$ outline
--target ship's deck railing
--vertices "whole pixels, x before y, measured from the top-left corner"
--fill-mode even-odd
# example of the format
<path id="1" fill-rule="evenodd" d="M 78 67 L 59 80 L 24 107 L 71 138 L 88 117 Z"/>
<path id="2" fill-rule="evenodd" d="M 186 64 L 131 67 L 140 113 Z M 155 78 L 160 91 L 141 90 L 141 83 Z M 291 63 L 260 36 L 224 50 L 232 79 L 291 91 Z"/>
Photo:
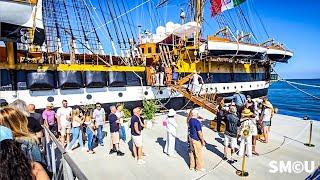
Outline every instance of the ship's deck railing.
<path id="1" fill-rule="evenodd" d="M 81 170 L 66 152 L 55 136 L 47 127 L 43 126 L 45 131 L 45 136 L 46 148 L 45 146 L 46 157 L 48 168 L 53 173 L 52 180 L 62 180 L 60 179 L 67 180 L 72 180 L 76 179 L 81 180 L 87 180 L 88 178 L 83 174 Z"/>

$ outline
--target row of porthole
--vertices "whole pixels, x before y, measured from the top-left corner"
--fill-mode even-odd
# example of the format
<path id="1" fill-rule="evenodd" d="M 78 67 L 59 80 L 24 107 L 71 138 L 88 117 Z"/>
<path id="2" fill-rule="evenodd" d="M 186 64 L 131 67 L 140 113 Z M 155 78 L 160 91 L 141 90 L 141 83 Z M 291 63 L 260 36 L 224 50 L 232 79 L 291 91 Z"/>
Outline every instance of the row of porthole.
<path id="1" fill-rule="evenodd" d="M 47 98 L 48 103 L 49 102 L 53 102 L 54 101 L 54 97 L 50 96 Z M 85 97 L 89 100 L 92 99 L 92 95 L 89 94 Z M 124 93 L 120 92 L 118 94 L 119 97 L 121 97 L 124 95 L 122 94 Z M 163 94 L 163 91 L 161 90 L 160 89 L 159 94 Z M 148 95 L 148 91 L 145 91 L 144 94 L 147 95 Z M 234 89 L 237 89 L 237 86 L 234 86 Z M 229 91 L 229 86 L 227 86 L 227 91 L 228 89 Z M 226 88 L 226 87 L 223 87 L 224 91 Z M 213 90 L 212 86 L 210 89 L 211 90 Z M 242 89 L 243 87 L 244 86 L 239 87 Z M 261 84 L 261 88 L 263 85 L 264 84 Z M 252 86 L 253 85 L 250 85 L 250 89 Z M 256 86 L 259 87 L 259 84 Z M 216 87 L 215 89 L 217 89 Z"/>
<path id="2" fill-rule="evenodd" d="M 223 87 L 224 91 L 225 89 L 229 90 L 229 86 L 225 87 Z M 257 87 L 261 86 L 262 88 L 263 86 L 263 84 L 259 85 L 258 83 Z M 237 86 L 234 86 L 234 89 L 237 89 Z M 243 89 L 243 86 L 240 86 L 241 89 Z M 252 85 L 250 85 L 250 88 L 252 88 Z M 212 91 L 212 88 L 211 89 Z"/>

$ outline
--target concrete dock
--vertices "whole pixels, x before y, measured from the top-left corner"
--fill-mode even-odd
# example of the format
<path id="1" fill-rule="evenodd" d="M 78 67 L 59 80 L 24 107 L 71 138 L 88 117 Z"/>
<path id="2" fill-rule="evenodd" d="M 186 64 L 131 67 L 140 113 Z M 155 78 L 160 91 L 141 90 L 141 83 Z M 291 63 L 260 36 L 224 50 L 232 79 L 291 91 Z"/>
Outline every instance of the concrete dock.
<path id="1" fill-rule="evenodd" d="M 205 118 L 203 125 L 204 137 L 207 143 L 204 149 L 205 172 L 190 171 L 188 165 L 189 160 L 187 150 L 187 138 L 186 111 L 177 112 L 176 118 L 179 125 L 177 132 L 176 148 L 177 152 L 177 157 L 169 157 L 163 153 L 163 148 L 165 144 L 165 130 L 162 125 L 162 121 L 166 115 L 160 115 L 155 118 L 152 129 L 144 129 L 143 137 L 145 157 L 146 164 L 139 166 L 132 156 L 128 146 L 132 142 L 121 143 L 121 150 L 126 153 L 124 157 L 119 157 L 114 154 L 109 156 L 110 141 L 109 131 L 104 140 L 105 146 L 99 146 L 95 148 L 96 154 L 91 155 L 78 149 L 74 150 L 71 156 L 84 173 L 90 180 L 109 179 L 128 179 L 132 180 L 149 179 L 181 179 L 231 179 L 240 178 L 235 173 L 241 166 L 241 158 L 237 155 L 234 156 L 238 161 L 232 164 L 222 160 L 223 154 L 223 135 L 215 132 L 209 129 L 209 119 L 212 119 L 212 114 L 205 110 L 200 109 L 200 115 Z M 302 162 L 308 161 L 310 167 L 313 160 L 316 169 L 320 164 L 320 121 L 313 121 L 313 130 L 312 143 L 316 145 L 315 147 L 308 147 L 303 144 L 307 142 L 309 135 L 309 122 L 298 118 L 278 114 L 272 119 L 271 135 L 270 142 L 266 144 L 257 141 L 257 150 L 261 155 L 246 159 L 245 169 L 249 174 L 248 179 L 304 179 L 310 174 L 304 171 L 300 173 L 276 172 L 274 173 L 268 172 L 273 170 L 269 163 L 276 160 L 273 165 L 279 167 L 280 160 L 285 163 L 297 161 Z M 131 137 L 127 137 L 129 142 Z"/>

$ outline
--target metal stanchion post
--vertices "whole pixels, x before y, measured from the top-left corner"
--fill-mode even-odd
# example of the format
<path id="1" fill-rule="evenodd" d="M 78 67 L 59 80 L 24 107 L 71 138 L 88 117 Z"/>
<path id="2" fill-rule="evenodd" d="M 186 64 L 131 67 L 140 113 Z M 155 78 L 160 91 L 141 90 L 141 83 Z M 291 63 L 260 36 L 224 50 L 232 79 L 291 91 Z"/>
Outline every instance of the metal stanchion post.
<path id="1" fill-rule="evenodd" d="M 310 126 L 309 139 L 308 143 L 306 143 L 303 145 L 310 147 L 315 147 L 315 145 L 311 143 L 312 137 L 312 132 L 313 122 L 314 121 L 310 120 Z"/>
<path id="2" fill-rule="evenodd" d="M 55 151 L 55 144 L 51 142 L 50 144 L 51 154 L 51 164 L 53 175 L 53 179 L 56 179 L 56 174 L 57 176 L 56 170 L 56 166 Z"/>
<path id="3" fill-rule="evenodd" d="M 242 164 L 241 170 L 237 170 L 236 173 L 238 176 L 245 177 L 249 175 L 249 173 L 245 171 L 245 164 L 246 148 L 246 142 L 244 146 L 244 151 L 243 155 Z M 247 138 L 249 134 L 249 130 L 247 129 L 246 128 L 243 132 L 243 134 L 247 141 Z"/>

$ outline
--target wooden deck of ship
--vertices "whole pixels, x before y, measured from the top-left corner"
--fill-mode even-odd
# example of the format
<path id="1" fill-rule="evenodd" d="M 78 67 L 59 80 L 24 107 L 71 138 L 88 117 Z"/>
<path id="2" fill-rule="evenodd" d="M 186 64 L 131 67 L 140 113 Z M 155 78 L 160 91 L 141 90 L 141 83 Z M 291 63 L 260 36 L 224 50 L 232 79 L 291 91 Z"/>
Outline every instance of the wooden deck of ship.
<path id="1" fill-rule="evenodd" d="M 239 178 L 235 173 L 241 166 L 241 157 L 234 155 L 238 162 L 231 164 L 221 160 L 223 153 L 223 135 L 220 135 L 208 128 L 209 124 L 208 119 L 213 116 L 208 111 L 201 109 L 199 114 L 206 119 L 203 124 L 204 137 L 207 143 L 204 149 L 204 159 L 206 172 L 200 172 L 190 171 L 188 167 L 188 159 L 186 137 L 187 132 L 186 119 L 186 111 L 181 111 L 176 115 L 178 124 L 176 145 L 177 157 L 173 158 L 163 153 L 163 148 L 165 144 L 165 132 L 161 122 L 165 115 L 160 115 L 156 117 L 152 129 L 146 129 L 143 134 L 144 150 L 146 164 L 140 165 L 134 160 L 129 149 L 128 143 L 121 143 L 121 149 L 126 153 L 124 157 L 119 157 L 115 155 L 109 155 L 109 134 L 104 138 L 105 146 L 99 146 L 95 148 L 96 154 L 92 155 L 83 152 L 78 148 L 71 155 L 72 158 L 89 179 L 128 179 L 132 180 L 137 179 L 226 179 L 232 179 Z M 305 172 L 299 173 L 270 173 L 271 168 L 269 164 L 272 161 L 315 161 L 316 167 L 320 166 L 320 122 L 316 120 L 313 124 L 313 133 L 312 142 L 317 146 L 312 148 L 303 145 L 307 141 L 309 134 L 309 121 L 304 121 L 298 118 L 282 115 L 276 115 L 272 121 L 271 138 L 268 144 L 257 142 L 257 149 L 261 156 L 255 156 L 246 160 L 246 169 L 249 173 L 248 179 L 305 179 L 309 174 Z"/>

